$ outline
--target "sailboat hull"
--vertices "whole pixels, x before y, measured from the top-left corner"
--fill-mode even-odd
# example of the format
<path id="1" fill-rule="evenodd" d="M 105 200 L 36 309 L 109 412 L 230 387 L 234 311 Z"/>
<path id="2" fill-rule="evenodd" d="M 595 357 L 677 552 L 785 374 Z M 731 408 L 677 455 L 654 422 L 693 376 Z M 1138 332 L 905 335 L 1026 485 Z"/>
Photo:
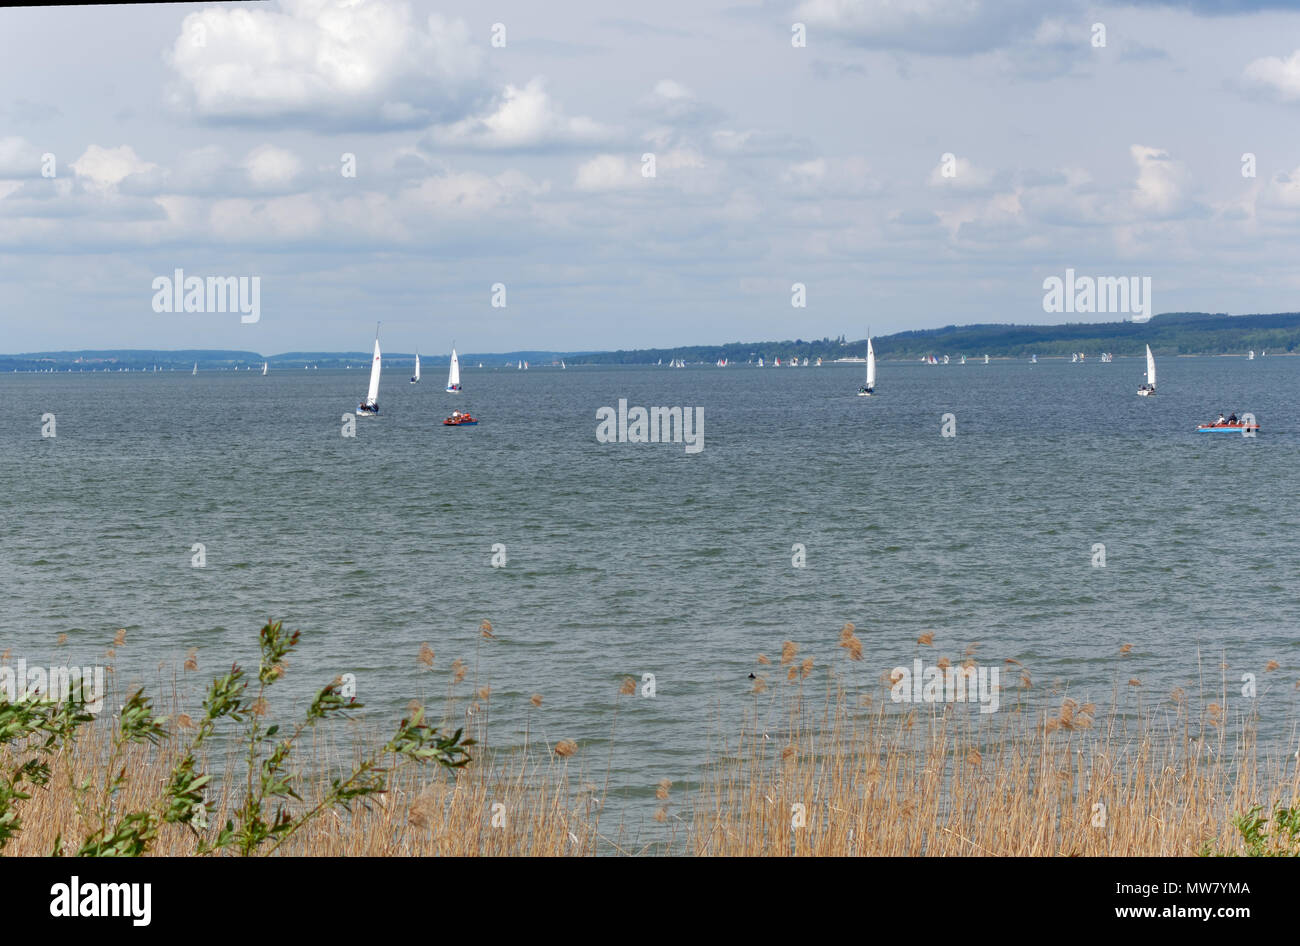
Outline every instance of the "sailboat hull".
<path id="1" fill-rule="evenodd" d="M 1137 393 L 1140 396 L 1154 396 L 1156 392 L 1149 390 L 1138 390 Z"/>

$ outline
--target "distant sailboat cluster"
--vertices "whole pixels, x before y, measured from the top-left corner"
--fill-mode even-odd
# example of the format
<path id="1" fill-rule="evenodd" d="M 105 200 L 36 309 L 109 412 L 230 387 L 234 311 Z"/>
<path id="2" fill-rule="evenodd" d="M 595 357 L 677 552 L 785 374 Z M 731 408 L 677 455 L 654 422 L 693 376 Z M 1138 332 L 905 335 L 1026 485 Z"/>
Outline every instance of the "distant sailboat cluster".
<path id="1" fill-rule="evenodd" d="M 357 416 L 374 416 L 380 413 L 378 398 L 382 369 L 382 355 L 379 338 L 379 325 L 377 324 L 375 341 L 368 387 L 366 396 L 356 409 Z M 445 390 L 449 393 L 460 393 L 462 389 L 458 353 L 453 345 L 451 353 L 448 380 Z M 446 426 L 473 426 L 478 424 L 478 420 L 472 417 L 469 413 L 456 410 L 442 423 Z M 414 372 L 409 383 L 416 384 L 421 380 L 420 354 L 416 351 Z M 519 361 L 520 370 L 526 368 L 527 362 Z"/>

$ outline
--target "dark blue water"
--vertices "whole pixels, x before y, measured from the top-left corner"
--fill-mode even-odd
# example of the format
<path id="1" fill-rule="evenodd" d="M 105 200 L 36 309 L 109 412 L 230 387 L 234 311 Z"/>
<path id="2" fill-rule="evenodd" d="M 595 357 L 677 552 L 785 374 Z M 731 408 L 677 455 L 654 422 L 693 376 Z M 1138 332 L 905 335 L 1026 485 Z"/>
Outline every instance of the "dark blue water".
<path id="1" fill-rule="evenodd" d="M 1296 611 L 1300 358 L 1162 358 L 1156 398 L 1135 397 L 1145 366 L 1137 358 L 1103 363 L 881 364 L 877 398 L 855 398 L 863 366 L 464 370 L 464 394 L 444 394 L 437 369 L 414 387 L 401 367 L 387 370 L 378 419 L 351 416 L 367 380 L 361 371 L 0 375 L 0 564 L 6 581 L 0 647 L 31 661 L 53 661 L 59 634 L 69 635 L 57 662 L 96 662 L 119 627 L 128 630 L 116 677 L 150 681 L 197 647 L 202 678 L 235 660 L 253 662 L 257 627 L 272 615 L 305 633 L 285 687 L 298 697 L 341 673 L 355 673 L 368 717 L 385 727 L 413 696 L 441 703 L 453 658 L 471 665 L 460 692 L 490 684 L 493 742 L 517 742 L 527 712 L 547 739 L 575 738 L 601 778 L 612 751 L 612 786 L 634 807 L 662 777 L 688 783 L 699 775 L 709 734 L 739 716 L 757 653 L 777 654 L 784 639 L 864 688 L 913 656 L 920 633 L 935 632 L 925 657 L 959 659 L 972 641 L 983 664 L 1021 660 L 1042 692 L 1068 685 L 1072 695 L 1108 704 L 1114 681 L 1140 678 L 1145 699 L 1164 699 L 1175 685 L 1216 695 L 1225 676 L 1233 709 L 1242 673 L 1257 673 L 1262 735 L 1280 745 L 1289 737 L 1300 673 Z M 596 443 L 596 410 L 622 398 L 634 405 L 703 407 L 705 447 Z M 1220 411 L 1253 412 L 1264 430 L 1257 439 L 1192 432 Z M 621 678 L 654 673 L 657 696 L 623 698 L 611 751 L 611 712 Z M 863 662 L 849 665 L 835 644 L 843 621 L 854 621 L 866 648 Z M 440 420 L 458 406 L 482 418 L 476 428 L 444 429 Z M 423 641 L 437 652 L 433 674 L 416 661 Z M 56 415 L 57 437 L 41 437 L 43 413 Z M 491 567 L 493 544 L 506 545 L 507 566 Z M 206 546 L 206 568 L 191 567 L 194 543 Z M 954 414 L 956 437 L 941 437 L 942 414 Z M 793 544 L 806 546 L 806 568 L 792 567 Z M 1093 544 L 1105 544 L 1106 567 L 1093 567 Z M 356 422 L 356 438 L 341 437 L 345 413 Z M 496 638 L 479 638 L 480 620 L 491 620 Z"/>

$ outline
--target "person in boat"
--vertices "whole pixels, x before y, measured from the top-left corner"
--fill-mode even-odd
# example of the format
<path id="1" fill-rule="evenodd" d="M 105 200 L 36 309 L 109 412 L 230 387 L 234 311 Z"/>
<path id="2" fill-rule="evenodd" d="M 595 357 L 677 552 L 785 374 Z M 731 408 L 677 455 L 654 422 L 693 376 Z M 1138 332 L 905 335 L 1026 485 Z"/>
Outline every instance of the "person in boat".
<path id="1" fill-rule="evenodd" d="M 1239 422 L 1237 416 L 1234 411 L 1230 416 L 1227 422 L 1230 425 L 1235 425 Z"/>
<path id="2" fill-rule="evenodd" d="M 1226 423 L 1224 415 L 1220 413 L 1215 423 L 1216 426 L 1221 426 Z"/>

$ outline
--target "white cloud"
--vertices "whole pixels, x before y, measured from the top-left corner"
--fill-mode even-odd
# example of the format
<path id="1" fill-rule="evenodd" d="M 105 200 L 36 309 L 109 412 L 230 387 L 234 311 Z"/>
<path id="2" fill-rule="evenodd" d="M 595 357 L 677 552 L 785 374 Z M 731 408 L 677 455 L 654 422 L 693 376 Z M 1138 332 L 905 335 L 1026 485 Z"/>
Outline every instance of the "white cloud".
<path id="1" fill-rule="evenodd" d="M 607 191 L 625 188 L 639 181 L 642 177 L 639 165 L 634 166 L 627 157 L 613 154 L 600 154 L 579 166 L 574 185 L 578 190 L 591 191 Z"/>
<path id="2" fill-rule="evenodd" d="M 1285 60 L 1277 57 L 1263 57 L 1250 62 L 1245 68 L 1243 76 L 1244 85 L 1249 89 L 1263 93 L 1280 101 L 1289 103 L 1300 101 L 1300 49 Z"/>
<path id="3" fill-rule="evenodd" d="M 254 185 L 261 187 L 279 187 L 288 184 L 297 176 L 301 169 L 301 163 L 297 156 L 286 150 L 268 144 L 260 147 L 249 153 L 241 165 Z"/>
<path id="4" fill-rule="evenodd" d="M 168 57 L 181 85 L 172 100 L 207 120 L 366 128 L 408 126 L 461 117 L 481 97 L 482 46 L 471 41 L 466 24 L 433 14 L 422 27 L 403 0 L 281 0 L 280 9 L 212 7 L 187 15 Z"/>
<path id="5" fill-rule="evenodd" d="M 951 163 L 941 159 L 932 170 L 927 180 L 928 185 L 959 190 L 975 190 L 987 188 L 993 179 L 989 172 L 973 165 L 969 159 L 954 155 Z"/>
<path id="6" fill-rule="evenodd" d="M 813 159 L 788 165 L 782 173 L 782 179 L 794 194 L 813 196 L 867 196 L 879 192 L 880 184 L 872 175 L 869 165 L 861 157 L 831 158 L 819 157 Z"/>
<path id="7" fill-rule="evenodd" d="M 41 155 L 37 148 L 22 137 L 12 136 L 8 137 L 0 137 L 0 180 L 8 178 L 25 178 L 37 176 L 41 173 Z"/>
<path id="8" fill-rule="evenodd" d="M 508 85 L 493 109 L 487 113 L 433 129 L 429 136 L 429 142 L 433 147 L 473 150 L 524 150 L 597 144 L 607 140 L 614 134 L 612 130 L 589 118 L 565 116 L 545 90 L 545 81 L 540 77 L 536 77 L 522 87 Z"/>
<path id="9" fill-rule="evenodd" d="M 1187 201 L 1186 193 L 1190 182 L 1190 175 L 1181 162 L 1174 161 L 1165 150 L 1135 144 L 1130 147 L 1131 156 L 1138 167 L 1138 175 L 1133 194 L 1133 205 L 1138 211 L 1157 216 L 1170 216 L 1186 208 Z"/>
<path id="10" fill-rule="evenodd" d="M 130 146 L 124 145 L 110 149 L 92 144 L 71 166 L 79 178 L 83 179 L 93 189 L 104 191 L 112 190 L 128 176 L 153 170 L 157 165 L 142 161 Z"/>

